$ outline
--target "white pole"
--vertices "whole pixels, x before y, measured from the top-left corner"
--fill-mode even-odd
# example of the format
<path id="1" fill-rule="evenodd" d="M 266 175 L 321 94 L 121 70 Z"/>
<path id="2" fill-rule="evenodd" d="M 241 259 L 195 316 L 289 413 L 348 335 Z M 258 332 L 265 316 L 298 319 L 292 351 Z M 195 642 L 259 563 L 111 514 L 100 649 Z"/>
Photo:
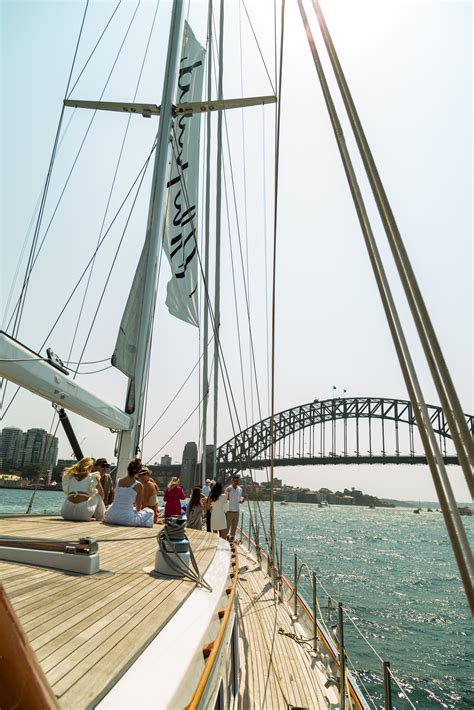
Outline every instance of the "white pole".
<path id="1" fill-rule="evenodd" d="M 214 337 L 214 390 L 213 467 L 213 480 L 217 479 L 217 465 L 216 458 L 217 436 L 218 398 L 219 352 L 220 306 L 220 272 L 221 250 L 221 189 L 222 167 L 222 110 L 218 110 L 217 142 L 217 162 L 216 189 L 216 246 L 215 269 L 215 294 L 214 317 L 215 324 Z M 224 24 L 224 0 L 221 0 L 220 6 L 219 65 L 218 88 L 218 100 L 222 100 L 223 96 L 223 46 Z"/>
<path id="2" fill-rule="evenodd" d="M 208 356 L 209 308 L 209 246 L 210 224 L 210 179 L 211 173 L 210 168 L 211 146 L 211 112 L 207 112 L 206 177 L 205 216 L 204 275 L 205 282 L 203 291 L 204 295 L 203 351 L 203 417 L 201 469 L 202 483 L 203 487 L 206 481 L 207 455 L 206 449 L 207 443 L 207 412 L 209 389 Z M 207 100 L 211 101 L 212 81 L 212 0 L 209 0 L 208 15 L 208 40 L 207 45 L 208 73 Z"/>
<path id="3" fill-rule="evenodd" d="M 117 473 L 118 477 L 124 476 L 128 462 L 135 456 L 139 439 L 144 402 L 144 396 L 151 349 L 152 321 L 156 298 L 157 267 L 165 217 L 166 183 L 169 166 L 169 156 L 173 103 L 175 97 L 180 50 L 183 7 L 182 0 L 174 0 L 171 17 L 168 49 L 164 80 L 152 184 L 147 225 L 148 258 L 146 264 L 144 295 L 140 317 L 140 328 L 134 377 L 128 382 L 135 390 L 135 403 L 132 428 L 128 432 L 123 432 L 119 438 Z"/>

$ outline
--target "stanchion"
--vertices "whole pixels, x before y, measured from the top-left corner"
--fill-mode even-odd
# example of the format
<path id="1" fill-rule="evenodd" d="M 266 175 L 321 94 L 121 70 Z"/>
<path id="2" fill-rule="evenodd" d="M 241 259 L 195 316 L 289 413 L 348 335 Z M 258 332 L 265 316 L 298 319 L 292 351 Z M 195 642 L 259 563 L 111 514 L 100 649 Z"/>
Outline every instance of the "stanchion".
<path id="1" fill-rule="evenodd" d="M 295 620 L 297 619 L 298 615 L 297 600 L 298 578 L 298 571 L 297 567 L 298 563 L 296 552 L 294 555 L 294 616 Z"/>
<path id="2" fill-rule="evenodd" d="M 317 627 L 317 585 L 316 574 L 313 570 L 312 579 L 313 603 L 313 649 L 316 654 L 318 650 Z"/>
<path id="3" fill-rule="evenodd" d="M 385 699 L 384 708 L 386 710 L 392 710 L 391 685 L 391 680 L 390 663 L 385 660 L 383 664 L 384 680 L 384 701 Z"/>
<path id="4" fill-rule="evenodd" d="M 327 604 L 327 618 L 328 624 L 331 628 L 332 624 L 332 599 L 329 595 L 328 597 Z"/>
<path id="5" fill-rule="evenodd" d="M 345 691 L 346 683 L 346 669 L 345 660 L 344 639 L 343 616 L 343 608 L 342 603 L 339 602 L 338 607 L 338 631 L 339 653 L 339 682 L 340 704 L 340 710 L 345 710 L 346 704 L 346 695 Z"/>

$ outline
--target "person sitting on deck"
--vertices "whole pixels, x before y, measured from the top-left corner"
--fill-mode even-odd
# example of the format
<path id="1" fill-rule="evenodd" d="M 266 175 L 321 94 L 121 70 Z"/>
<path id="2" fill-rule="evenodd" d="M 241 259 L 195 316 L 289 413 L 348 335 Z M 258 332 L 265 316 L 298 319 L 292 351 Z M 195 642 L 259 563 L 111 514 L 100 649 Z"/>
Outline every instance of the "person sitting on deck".
<path id="1" fill-rule="evenodd" d="M 104 457 L 96 459 L 95 463 L 94 470 L 98 472 L 100 476 L 100 481 L 103 491 L 103 496 L 104 504 L 106 508 L 111 505 L 114 499 L 114 484 L 111 476 L 109 472 L 110 465 Z"/>
<path id="2" fill-rule="evenodd" d="M 201 489 L 199 486 L 195 486 L 192 491 L 191 497 L 187 509 L 187 527 L 193 529 L 202 530 L 202 526 L 204 511 L 203 498 L 205 502 L 205 497 L 202 496 Z"/>
<path id="3" fill-rule="evenodd" d="M 213 532 L 217 532 L 222 538 L 226 539 L 227 527 L 227 522 L 226 513 L 228 509 L 228 501 L 220 482 L 216 482 L 213 487 L 210 494 L 209 499 L 211 502 L 211 528 Z"/>
<path id="4" fill-rule="evenodd" d="M 168 485 L 164 494 L 164 500 L 165 504 L 164 515 L 165 519 L 172 516 L 181 516 L 181 500 L 185 500 L 186 496 L 183 489 L 179 484 L 179 478 L 173 477 L 168 484 Z"/>
<path id="5" fill-rule="evenodd" d="M 150 508 L 154 511 L 154 522 L 155 524 L 159 522 L 158 493 L 160 489 L 151 475 L 151 471 L 147 467 L 143 466 L 139 472 L 137 477 L 143 486 L 143 494 L 142 498 L 141 509 Z"/>
<path id="6" fill-rule="evenodd" d="M 115 492 L 115 498 L 113 503 L 107 510 L 105 516 L 105 522 L 110 524 L 128 526 L 153 528 L 154 512 L 151 508 L 141 509 L 143 493 L 143 486 L 141 482 L 136 479 L 136 475 L 141 471 L 143 467 L 140 459 L 134 459 L 129 464 L 127 469 L 128 475 L 119 480 Z"/>
<path id="7" fill-rule="evenodd" d="M 84 522 L 89 521 L 94 517 L 99 521 L 104 519 L 105 508 L 103 500 L 103 491 L 100 481 L 99 473 L 93 472 L 94 462 L 91 457 L 85 457 L 63 471 L 62 485 L 66 498 L 61 509 L 61 514 L 64 519 L 70 521 Z"/>

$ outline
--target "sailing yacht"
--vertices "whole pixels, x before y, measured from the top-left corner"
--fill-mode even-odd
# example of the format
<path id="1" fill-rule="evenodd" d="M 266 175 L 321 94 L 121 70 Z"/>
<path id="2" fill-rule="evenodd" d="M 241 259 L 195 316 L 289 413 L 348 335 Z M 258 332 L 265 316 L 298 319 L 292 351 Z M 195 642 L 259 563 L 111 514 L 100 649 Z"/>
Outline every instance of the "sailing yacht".
<path id="1" fill-rule="evenodd" d="M 174 341 L 178 326 L 191 330 L 203 321 L 202 410 L 207 410 L 211 375 L 214 379 L 213 447 L 217 443 L 220 412 L 217 403 L 220 377 L 228 387 L 221 326 L 219 234 L 224 212 L 220 191 L 235 178 L 221 169 L 232 112 L 240 117 L 244 110 L 261 112 L 263 133 L 268 129 L 280 96 L 277 71 L 268 92 L 241 93 L 240 97 L 223 92 L 224 3 L 220 7 L 218 32 L 211 12 L 200 33 L 208 39 L 207 58 L 214 52 L 220 59 L 215 65 L 206 59 L 205 43 L 184 16 L 184 3 L 176 0 L 168 6 L 166 59 L 161 102 L 106 96 L 96 90 L 92 97 L 78 94 L 90 57 L 86 53 L 68 86 L 33 237 L 33 246 L 14 315 L 0 341 L 2 376 L 9 382 L 52 402 L 70 434 L 65 411 L 117 433 L 118 477 L 124 475 L 128 461 L 144 449 L 146 405 L 155 368 L 168 350 L 178 363 L 190 345 L 189 334 Z M 5 592 L 2 615 L 18 644 L 10 652 L 8 702 L 18 703 L 18 691 L 31 693 L 27 707 L 196 707 L 217 708 L 254 707 L 369 707 L 354 674 L 347 669 L 341 624 L 335 636 L 314 606 L 307 603 L 282 569 L 276 547 L 272 504 L 267 551 L 245 534 L 237 546 L 201 530 L 187 532 L 196 567 L 176 578 L 164 575 L 155 565 L 155 532 L 96 523 L 67 523 L 52 515 L 2 519 L 0 555 Z M 130 253 L 121 261 L 119 286 L 114 295 L 124 308 L 115 339 L 108 328 L 92 338 L 110 344 L 113 368 L 126 377 L 124 404 L 110 402 L 108 386 L 97 392 L 82 385 L 78 366 L 58 336 L 47 357 L 22 334 L 28 332 L 21 318 L 33 281 L 46 226 L 43 216 L 53 168 L 64 137 L 67 111 L 92 115 L 109 127 L 115 119 L 157 121 L 145 158 L 139 164 L 137 143 L 128 154 L 135 157 L 132 187 L 140 187 L 148 170 L 149 200 L 145 206 L 142 192 L 130 193 L 134 200 L 125 219 L 120 199 L 110 193 L 116 212 L 111 224 L 107 210 L 86 273 L 91 273 L 92 292 L 103 299 L 104 269 L 117 257 L 109 255 L 96 267 L 99 251 L 116 219 L 144 227 L 138 257 L 129 268 Z M 163 253 L 168 258 L 171 277 L 166 286 L 166 306 L 176 322 L 162 339 L 154 333 L 154 317 L 157 309 Z M 207 187 L 199 210 L 199 137 L 207 152 Z M 96 193 L 89 183 L 95 170 L 88 165 L 78 182 L 93 201 Z M 203 117 L 217 113 L 216 130 L 203 141 Z M 208 257 L 209 240 L 200 241 L 201 225 L 204 235 L 217 234 L 214 257 Z M 304 11 L 300 13 L 309 43 L 307 59 L 316 59 Z M 57 281 L 70 281 L 65 262 L 58 258 Z M 203 433 L 201 478 L 206 478 L 206 438 Z M 73 234 L 75 224 L 62 216 L 62 231 Z M 211 367 L 207 362 L 208 344 L 212 339 L 215 357 Z M 73 435 L 70 441 L 78 458 L 84 453 Z M 95 317 L 78 360 L 81 364 L 95 321 Z M 212 192 L 216 207 L 214 218 L 206 201 Z M 293 185 L 293 212 L 298 210 L 297 183 Z M 134 14 L 129 15 L 122 29 L 126 39 Z M 148 215 L 135 221 L 135 203 Z M 100 158 L 101 142 L 93 142 L 92 153 Z M 308 115 L 298 116 L 304 137 Z M 223 261 L 231 274 L 232 250 Z M 252 365 L 249 381 L 256 388 L 257 378 Z M 213 300 L 210 287 L 212 266 L 215 270 Z M 76 204 L 75 218 L 85 211 L 83 204 Z M 52 284 L 48 283 L 48 297 L 56 301 Z M 269 395 L 271 414 L 275 412 L 274 394 Z M 241 293 L 248 299 L 248 284 L 244 280 Z M 86 12 L 79 32 L 87 32 Z M 73 345 L 80 325 L 78 321 L 72 334 Z M 274 390 L 275 379 L 269 377 L 269 389 Z M 104 18 L 105 29 L 114 18 Z M 206 99 L 201 88 L 208 82 Z M 151 347 L 158 342 L 158 357 Z M 254 58 L 262 50 L 254 45 Z M 72 175 L 64 174 L 66 187 Z M 217 90 L 212 92 L 216 72 Z"/>

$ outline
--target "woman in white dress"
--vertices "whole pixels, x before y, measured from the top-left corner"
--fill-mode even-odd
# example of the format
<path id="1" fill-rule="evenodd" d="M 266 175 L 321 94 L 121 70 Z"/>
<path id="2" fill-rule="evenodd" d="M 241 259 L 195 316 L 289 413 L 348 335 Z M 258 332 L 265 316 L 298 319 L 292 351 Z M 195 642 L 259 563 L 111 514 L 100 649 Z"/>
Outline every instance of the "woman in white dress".
<path id="1" fill-rule="evenodd" d="M 113 502 L 107 510 L 105 514 L 105 522 L 110 524 L 128 526 L 153 528 L 154 519 L 154 511 L 150 508 L 141 509 L 143 490 L 143 486 L 141 482 L 136 480 L 136 476 L 145 468 L 142 464 L 140 459 L 135 459 L 129 463 L 127 471 L 128 475 L 118 481 Z"/>
<path id="2" fill-rule="evenodd" d="M 98 471 L 93 473 L 94 463 L 93 458 L 85 457 L 63 471 L 62 486 L 66 497 L 60 513 L 65 520 L 81 522 L 91 521 L 92 517 L 99 521 L 104 520 L 105 508 L 102 496 L 103 492 Z"/>
<path id="3" fill-rule="evenodd" d="M 222 538 L 226 539 L 227 524 L 226 513 L 228 509 L 228 501 L 226 496 L 223 492 L 222 483 L 216 482 L 210 492 L 209 499 L 211 502 L 211 530 L 218 533 Z"/>

